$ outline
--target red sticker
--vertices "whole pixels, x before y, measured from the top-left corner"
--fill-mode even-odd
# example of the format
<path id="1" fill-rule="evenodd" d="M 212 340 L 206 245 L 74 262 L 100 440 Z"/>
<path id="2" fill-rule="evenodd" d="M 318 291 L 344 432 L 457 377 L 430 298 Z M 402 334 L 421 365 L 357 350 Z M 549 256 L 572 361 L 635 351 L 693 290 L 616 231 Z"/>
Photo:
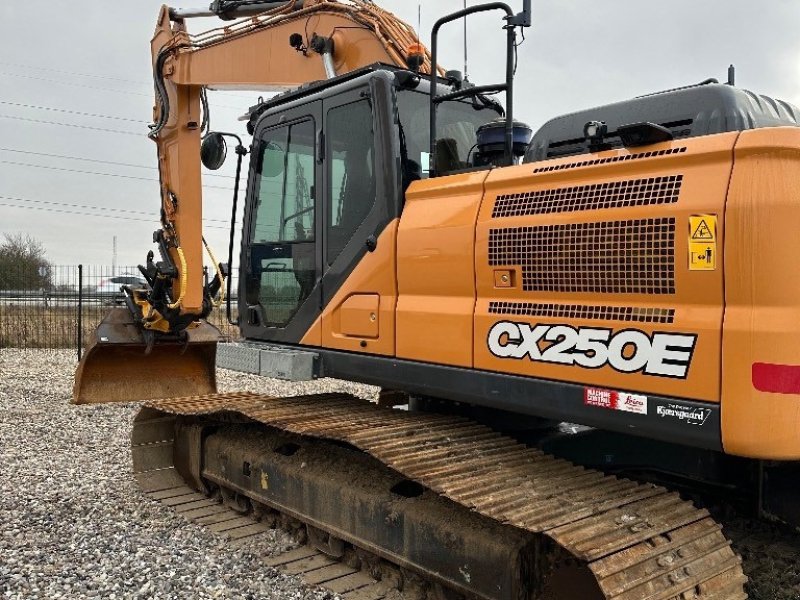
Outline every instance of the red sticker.
<path id="1" fill-rule="evenodd" d="M 614 391 L 596 388 L 585 388 L 584 403 L 589 406 L 593 406 L 615 410 L 617 408 L 618 398 L 618 394 Z"/>

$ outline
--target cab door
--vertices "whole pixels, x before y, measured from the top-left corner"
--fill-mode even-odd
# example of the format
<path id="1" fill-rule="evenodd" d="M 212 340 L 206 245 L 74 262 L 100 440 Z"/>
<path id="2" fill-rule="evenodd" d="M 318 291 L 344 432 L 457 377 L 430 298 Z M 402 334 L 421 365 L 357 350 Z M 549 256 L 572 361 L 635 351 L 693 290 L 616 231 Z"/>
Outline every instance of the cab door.
<path id="1" fill-rule="evenodd" d="M 377 73 L 370 79 L 323 100 L 325 155 L 324 165 L 323 258 L 322 300 L 324 307 L 320 324 L 321 347 L 393 356 L 395 349 L 396 265 L 396 235 L 401 193 L 397 166 L 400 154 L 398 126 L 396 122 L 391 80 L 382 73 Z"/>
<path id="2" fill-rule="evenodd" d="M 321 173 L 318 145 L 321 123 L 320 102 L 313 103 L 273 115 L 260 124 L 255 134 L 248 190 L 242 253 L 243 277 L 240 286 L 240 325 L 245 338 L 297 344 L 320 315 L 322 262 L 321 253 L 321 204 L 319 196 Z"/>

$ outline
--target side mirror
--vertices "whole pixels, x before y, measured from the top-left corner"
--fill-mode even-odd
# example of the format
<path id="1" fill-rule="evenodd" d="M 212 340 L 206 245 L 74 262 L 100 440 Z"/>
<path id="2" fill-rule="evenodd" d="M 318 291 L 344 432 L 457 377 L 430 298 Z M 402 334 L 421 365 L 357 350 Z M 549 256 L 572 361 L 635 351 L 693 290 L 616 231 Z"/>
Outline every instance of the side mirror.
<path id="1" fill-rule="evenodd" d="M 227 153 L 227 145 L 223 134 L 215 132 L 210 132 L 203 138 L 201 146 L 201 160 L 204 166 L 210 170 L 217 170 L 221 168 L 225 161 Z"/>

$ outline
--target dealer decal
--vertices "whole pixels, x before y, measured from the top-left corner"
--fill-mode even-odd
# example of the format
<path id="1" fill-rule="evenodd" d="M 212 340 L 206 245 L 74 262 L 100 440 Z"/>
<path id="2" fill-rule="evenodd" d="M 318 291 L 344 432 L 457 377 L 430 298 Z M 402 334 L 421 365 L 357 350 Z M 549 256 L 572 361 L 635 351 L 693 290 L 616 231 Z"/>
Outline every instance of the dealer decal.
<path id="1" fill-rule="evenodd" d="M 609 366 L 619 372 L 627 374 L 641 373 L 646 375 L 686 379 L 698 336 L 690 334 L 677 334 L 657 332 L 652 335 L 632 328 L 616 332 L 602 328 L 576 328 L 566 325 L 536 325 L 502 321 L 497 323 L 490 329 L 487 342 L 490 351 L 495 357 L 556 364 L 593 369 Z"/>
<path id="2" fill-rule="evenodd" d="M 671 403 L 664 406 L 658 406 L 655 413 L 661 418 L 675 419 L 691 425 L 704 426 L 712 412 L 710 409 L 702 408 L 698 408 L 681 404 Z"/>
<path id="3" fill-rule="evenodd" d="M 584 391 L 584 405 L 638 414 L 648 415 L 648 396 L 597 388 L 586 387 Z"/>

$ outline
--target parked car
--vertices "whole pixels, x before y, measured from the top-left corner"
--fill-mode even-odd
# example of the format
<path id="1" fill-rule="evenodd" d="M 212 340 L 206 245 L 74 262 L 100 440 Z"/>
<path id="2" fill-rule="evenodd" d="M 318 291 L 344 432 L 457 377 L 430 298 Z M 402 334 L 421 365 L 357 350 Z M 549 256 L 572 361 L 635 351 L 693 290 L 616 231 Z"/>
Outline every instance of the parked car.
<path id="1" fill-rule="evenodd" d="M 111 277 L 101 280 L 95 289 L 96 295 L 103 300 L 103 304 L 120 304 L 124 302 L 124 295 L 121 290 L 122 285 L 128 285 L 134 287 L 142 287 L 147 285 L 146 281 L 143 277 L 131 274 L 125 274 Z"/>

